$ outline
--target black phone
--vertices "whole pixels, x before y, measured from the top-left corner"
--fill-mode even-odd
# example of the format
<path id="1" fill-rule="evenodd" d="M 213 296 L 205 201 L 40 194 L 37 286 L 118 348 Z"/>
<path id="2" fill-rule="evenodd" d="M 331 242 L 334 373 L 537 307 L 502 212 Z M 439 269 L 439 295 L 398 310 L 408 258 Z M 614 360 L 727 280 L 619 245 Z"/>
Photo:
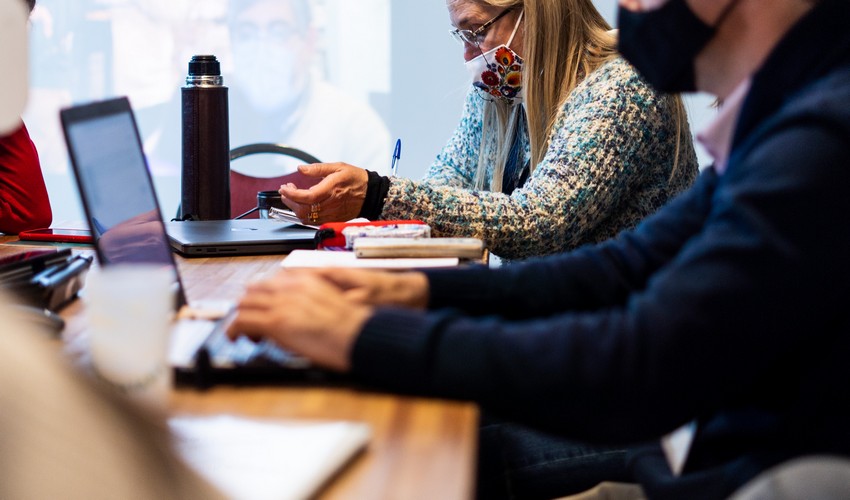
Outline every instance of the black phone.
<path id="1" fill-rule="evenodd" d="M 46 268 L 67 261 L 71 256 L 71 249 L 47 249 L 26 251 L 0 257 L 0 282 L 11 281 L 21 278 L 28 279 L 37 273 L 42 271 Z"/>
<path id="2" fill-rule="evenodd" d="M 6 288 L 12 292 L 11 296 L 14 302 L 34 306 L 40 309 L 59 310 L 74 299 L 85 282 L 85 277 L 93 259 L 89 256 L 72 255 L 70 249 L 61 249 L 57 250 L 42 250 L 23 252 L 5 257 L 0 260 L 0 288 Z"/>

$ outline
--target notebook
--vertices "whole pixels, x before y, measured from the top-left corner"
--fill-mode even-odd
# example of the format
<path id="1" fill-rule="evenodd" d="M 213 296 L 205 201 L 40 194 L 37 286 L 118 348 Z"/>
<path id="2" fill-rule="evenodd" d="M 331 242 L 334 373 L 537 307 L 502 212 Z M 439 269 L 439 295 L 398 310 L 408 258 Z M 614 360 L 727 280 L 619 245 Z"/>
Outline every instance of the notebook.
<path id="1" fill-rule="evenodd" d="M 172 252 L 140 141 L 133 113 L 126 97 L 64 109 L 60 115 L 73 170 L 99 262 L 102 267 L 119 264 L 140 263 L 163 266 L 171 270 L 175 278 L 175 311 L 187 305 L 182 283 Z M 228 341 L 225 335 L 226 318 L 218 321 L 178 321 L 169 355 L 177 383 L 188 383 L 203 387 L 218 383 L 256 383 L 278 381 L 331 383 L 343 377 L 312 366 L 308 361 L 281 350 L 269 342 L 255 343 L 243 338 L 235 342 Z M 243 224 L 223 224 L 231 229 L 240 228 L 252 233 L 256 231 Z M 259 220 L 268 233 L 276 233 L 269 225 L 281 223 Z M 242 221 L 216 221 L 224 223 L 233 223 Z"/>

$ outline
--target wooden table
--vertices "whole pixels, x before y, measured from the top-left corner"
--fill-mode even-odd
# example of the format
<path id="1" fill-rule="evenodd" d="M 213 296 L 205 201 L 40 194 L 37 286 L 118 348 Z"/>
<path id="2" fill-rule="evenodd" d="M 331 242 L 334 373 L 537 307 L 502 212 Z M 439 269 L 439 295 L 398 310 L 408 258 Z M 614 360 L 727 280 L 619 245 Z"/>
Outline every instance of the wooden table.
<path id="1" fill-rule="evenodd" d="M 171 399 L 171 412 L 176 415 L 230 414 L 248 417 L 324 420 L 347 420 L 368 423 L 372 429 L 372 438 L 366 451 L 349 464 L 318 496 L 324 499 L 469 499 L 473 493 L 478 414 L 474 404 L 373 393 L 343 388 L 245 387 L 220 386 L 204 392 L 187 389 L 174 389 Z M 247 281 L 273 273 L 277 268 L 282 256 L 255 256 L 177 259 L 189 301 L 204 299 L 237 299 Z M 67 323 L 63 338 L 71 343 L 85 328 L 81 301 L 77 300 L 61 312 Z M 0 256 L 29 249 L 14 237 L 0 236 Z M 75 248 L 78 253 L 91 253 L 89 248 Z"/>

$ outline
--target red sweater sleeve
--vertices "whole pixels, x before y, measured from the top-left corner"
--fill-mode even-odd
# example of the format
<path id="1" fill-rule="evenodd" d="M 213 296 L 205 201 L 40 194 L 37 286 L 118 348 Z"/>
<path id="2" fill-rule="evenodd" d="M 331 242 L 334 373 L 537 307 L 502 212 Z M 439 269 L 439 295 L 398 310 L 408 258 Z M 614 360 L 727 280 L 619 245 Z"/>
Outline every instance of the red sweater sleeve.
<path id="1" fill-rule="evenodd" d="M 23 230 L 47 227 L 52 223 L 52 213 L 46 188 L 41 170 L 38 154 L 25 126 L 22 122 L 21 128 L 9 135 L 0 137 L 0 233 L 16 234 Z"/>

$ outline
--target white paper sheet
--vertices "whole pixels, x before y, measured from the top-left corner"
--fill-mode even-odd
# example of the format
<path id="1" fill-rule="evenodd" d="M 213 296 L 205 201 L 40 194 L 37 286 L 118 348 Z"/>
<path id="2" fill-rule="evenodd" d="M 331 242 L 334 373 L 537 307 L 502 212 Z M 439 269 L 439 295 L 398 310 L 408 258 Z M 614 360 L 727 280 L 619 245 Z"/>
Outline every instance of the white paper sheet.
<path id="1" fill-rule="evenodd" d="M 178 449 L 188 464 L 232 499 L 259 500 L 290 500 L 310 498 L 332 476 L 368 443 L 370 430 L 366 424 L 351 422 L 319 422 L 249 419 L 223 415 L 204 417 L 174 417 L 168 421 L 178 443 Z"/>
<path id="2" fill-rule="evenodd" d="M 302 250 L 295 250 L 282 260 L 281 266 L 285 268 L 321 268 L 336 267 L 382 269 L 405 269 L 428 268 L 455 267 L 459 265 L 459 258 L 364 258 L 358 259 L 354 252 L 346 251 Z"/>

